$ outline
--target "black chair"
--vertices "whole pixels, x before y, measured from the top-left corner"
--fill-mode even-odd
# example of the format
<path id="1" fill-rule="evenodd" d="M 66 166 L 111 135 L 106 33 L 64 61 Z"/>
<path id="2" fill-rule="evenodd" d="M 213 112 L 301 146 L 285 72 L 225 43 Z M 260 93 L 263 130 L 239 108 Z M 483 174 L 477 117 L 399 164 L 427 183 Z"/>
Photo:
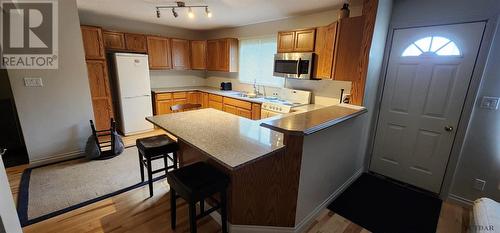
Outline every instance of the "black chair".
<path id="1" fill-rule="evenodd" d="M 94 159 L 100 160 L 109 159 L 114 157 L 118 155 L 117 151 L 115 151 L 116 147 L 115 148 L 116 140 L 115 134 L 117 134 L 116 129 L 116 123 L 112 117 L 110 120 L 110 128 L 103 130 L 97 130 L 93 121 L 91 119 L 90 122 L 92 132 L 97 144 L 100 156 Z"/>
<path id="2" fill-rule="evenodd" d="M 177 104 L 170 107 L 170 110 L 175 113 L 176 112 L 178 112 L 188 110 L 198 109 L 202 107 L 202 105 L 200 104 L 194 104 L 188 103 L 186 104 Z"/>
<path id="3" fill-rule="evenodd" d="M 164 171 L 166 174 L 169 169 L 177 169 L 178 165 L 177 160 L 177 152 L 179 148 L 178 144 L 172 139 L 165 135 L 159 135 L 150 137 L 138 139 L 136 141 L 136 145 L 138 149 L 139 155 L 139 162 L 142 182 L 144 182 L 144 165 L 147 168 L 148 180 L 150 195 L 151 198 L 153 195 L 153 174 Z M 164 159 L 164 167 L 156 170 L 152 170 L 152 161 L 156 160 L 159 159 Z M 168 160 L 172 161 L 174 165 L 168 166 Z M 172 153 L 172 156 L 168 155 Z"/>
<path id="4" fill-rule="evenodd" d="M 229 179 L 226 175 L 215 168 L 203 162 L 198 162 L 191 165 L 186 166 L 172 171 L 167 174 L 167 179 L 170 186 L 171 218 L 171 228 L 176 229 L 176 201 L 177 197 L 181 197 L 188 202 L 189 208 L 189 215 L 190 233 L 196 233 L 197 229 L 196 220 L 206 216 L 220 208 L 222 227 L 222 233 L 227 233 L 227 199 L 226 190 L 229 183 Z M 205 199 L 211 199 L 210 204 L 214 206 L 205 212 L 204 203 Z M 196 203 L 200 202 L 200 214 L 196 215 Z M 218 193 L 220 194 L 220 202 L 211 196 Z"/>

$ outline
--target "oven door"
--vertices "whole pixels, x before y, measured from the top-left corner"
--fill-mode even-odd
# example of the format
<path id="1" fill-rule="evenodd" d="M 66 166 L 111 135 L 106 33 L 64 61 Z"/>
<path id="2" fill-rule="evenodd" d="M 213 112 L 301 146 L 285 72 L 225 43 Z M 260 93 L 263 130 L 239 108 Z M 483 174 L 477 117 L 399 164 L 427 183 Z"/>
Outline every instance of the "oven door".
<path id="1" fill-rule="evenodd" d="M 304 79 L 310 79 L 311 77 L 312 69 L 311 71 L 312 65 L 313 53 L 279 53 L 275 54 L 274 65 L 274 76 L 289 78 Z"/>

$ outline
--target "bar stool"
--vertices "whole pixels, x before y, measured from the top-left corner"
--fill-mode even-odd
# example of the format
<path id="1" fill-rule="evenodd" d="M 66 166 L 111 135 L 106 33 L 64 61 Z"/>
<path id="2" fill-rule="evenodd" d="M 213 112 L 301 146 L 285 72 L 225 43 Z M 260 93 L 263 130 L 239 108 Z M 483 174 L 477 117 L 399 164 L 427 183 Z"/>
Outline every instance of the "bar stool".
<path id="1" fill-rule="evenodd" d="M 141 177 L 142 182 L 144 182 L 144 166 L 147 168 L 148 180 L 150 196 L 151 198 L 153 195 L 153 174 L 164 171 L 167 175 L 169 169 L 177 169 L 177 152 L 179 148 L 178 144 L 167 136 L 165 135 L 159 135 L 150 137 L 138 139 L 136 141 L 136 145 L 138 149 L 139 153 L 139 162 Z M 156 170 L 152 170 L 152 161 L 163 158 L 164 162 L 164 167 Z M 174 163 L 170 167 L 167 160 L 170 160 Z M 168 155 L 172 153 L 172 156 Z"/>
<path id="2" fill-rule="evenodd" d="M 171 228 L 176 229 L 176 201 L 177 197 L 181 197 L 188 202 L 189 208 L 189 215 L 190 233 L 196 233 L 197 229 L 196 220 L 206 216 L 220 208 L 222 227 L 222 232 L 227 233 L 227 199 L 226 190 L 229 183 L 229 179 L 226 175 L 215 168 L 203 162 L 199 162 L 171 171 L 167 175 L 167 180 L 170 186 L 171 212 Z M 211 200 L 215 203 L 213 207 L 206 211 L 204 209 L 204 202 L 207 198 Z M 196 215 L 196 203 L 200 201 L 200 214 Z M 220 194 L 220 201 L 215 200 L 212 196 L 218 193 Z"/>

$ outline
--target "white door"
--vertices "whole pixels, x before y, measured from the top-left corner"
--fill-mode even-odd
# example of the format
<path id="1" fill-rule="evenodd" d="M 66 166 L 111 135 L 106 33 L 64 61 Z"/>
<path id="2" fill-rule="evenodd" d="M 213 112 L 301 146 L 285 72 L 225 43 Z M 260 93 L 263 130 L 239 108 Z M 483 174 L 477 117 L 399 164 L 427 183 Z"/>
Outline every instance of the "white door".
<path id="1" fill-rule="evenodd" d="M 370 168 L 374 172 L 396 179 L 436 193 L 440 192 L 441 185 L 458 124 L 485 26 L 483 22 L 404 29 L 395 30 L 389 58 L 388 66 Z"/>
<path id="2" fill-rule="evenodd" d="M 121 114 L 120 129 L 125 136 L 132 134 L 146 132 L 154 129 L 153 125 L 146 120 L 145 118 L 153 115 L 152 110 L 152 101 L 150 96 L 142 96 L 138 97 L 123 98 L 120 102 L 121 104 Z"/>
<path id="3" fill-rule="evenodd" d="M 122 98 L 129 97 L 133 97 L 149 95 L 151 94 L 150 80 L 148 60 L 148 56 L 140 54 L 129 54 L 119 53 L 115 55 L 115 65 L 119 88 L 120 95 Z"/>

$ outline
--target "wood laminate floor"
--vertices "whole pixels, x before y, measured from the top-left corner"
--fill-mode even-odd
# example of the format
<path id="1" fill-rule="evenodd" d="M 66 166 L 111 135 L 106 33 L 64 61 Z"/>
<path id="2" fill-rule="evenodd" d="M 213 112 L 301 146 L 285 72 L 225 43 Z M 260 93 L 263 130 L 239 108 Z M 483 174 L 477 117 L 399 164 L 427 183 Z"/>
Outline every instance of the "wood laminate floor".
<path id="1" fill-rule="evenodd" d="M 178 232 L 188 232 L 187 205 L 184 201 L 178 200 L 177 229 L 173 232 L 170 228 L 170 222 L 169 186 L 165 179 L 154 183 L 155 195 L 150 199 L 147 186 L 130 191 L 86 206 L 41 222 L 23 228 L 24 233 L 69 232 L 81 233 L 86 232 L 131 232 L 150 233 L 163 232 L 167 233 Z M 369 231 L 326 209 L 324 209 L 309 228 L 307 233 L 368 233 Z M 468 209 L 444 201 L 441 211 L 437 229 L 437 233 L 466 233 L 468 225 L 470 213 Z M 17 201 L 18 189 L 22 173 L 28 166 L 24 165 L 6 169 L 14 199 Z M 213 233 L 220 232 L 220 226 L 208 216 L 198 221 L 198 233 Z M 124 137 L 125 145 L 135 144 L 135 138 L 163 133 L 160 129 L 151 133 L 130 137 Z"/>

